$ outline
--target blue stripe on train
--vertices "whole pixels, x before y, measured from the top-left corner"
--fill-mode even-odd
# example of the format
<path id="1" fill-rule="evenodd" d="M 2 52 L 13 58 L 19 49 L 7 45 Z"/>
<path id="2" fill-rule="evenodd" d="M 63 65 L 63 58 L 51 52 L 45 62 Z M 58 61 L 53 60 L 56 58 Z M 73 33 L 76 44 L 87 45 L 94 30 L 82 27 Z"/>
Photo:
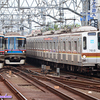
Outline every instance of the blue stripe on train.
<path id="1" fill-rule="evenodd" d="M 9 51 L 6 53 L 24 53 L 21 51 Z"/>

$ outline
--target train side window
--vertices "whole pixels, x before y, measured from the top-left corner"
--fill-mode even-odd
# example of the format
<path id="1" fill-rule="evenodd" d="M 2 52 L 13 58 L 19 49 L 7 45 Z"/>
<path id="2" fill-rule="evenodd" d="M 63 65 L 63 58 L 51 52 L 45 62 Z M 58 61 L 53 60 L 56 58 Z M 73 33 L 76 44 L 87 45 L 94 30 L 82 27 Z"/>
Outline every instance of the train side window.
<path id="1" fill-rule="evenodd" d="M 37 45 L 37 49 L 38 49 L 39 45 L 38 46 L 38 41 L 36 47 Z"/>
<path id="2" fill-rule="evenodd" d="M 62 50 L 60 49 L 61 45 L 60 47 L 61 44 L 59 40 L 59 50 Z"/>
<path id="3" fill-rule="evenodd" d="M 43 49 L 43 41 L 42 43 L 42 51 Z"/>
<path id="4" fill-rule="evenodd" d="M 40 43 L 39 41 L 37 45 L 37 46 L 39 50 L 40 44 Z"/>
<path id="5" fill-rule="evenodd" d="M 46 49 L 48 49 L 48 42 L 46 42 Z"/>
<path id="6" fill-rule="evenodd" d="M 87 41 L 86 37 L 83 37 L 83 49 L 86 50 L 87 48 Z"/>
<path id="7" fill-rule="evenodd" d="M 100 51 L 100 31 L 98 34 L 98 48 Z"/>
<path id="8" fill-rule="evenodd" d="M 40 41 L 40 48 L 41 50 L 42 43 Z"/>
<path id="9" fill-rule="evenodd" d="M 62 48 L 62 46 L 61 48 L 62 44 L 62 41 L 59 41 L 59 49 L 61 52 Z"/>
<path id="10" fill-rule="evenodd" d="M 50 42 L 50 49 L 52 49 L 52 42 Z"/>
<path id="11" fill-rule="evenodd" d="M 35 42 L 36 44 L 35 45 L 36 50 L 37 48 L 37 42 Z"/>
<path id="12" fill-rule="evenodd" d="M 61 48 L 61 52 L 63 48 L 62 42 L 62 40 L 60 46 Z"/>
<path id="13" fill-rule="evenodd" d="M 38 42 L 38 49 L 40 49 L 40 42 Z"/>
<path id="14" fill-rule="evenodd" d="M 68 48 L 71 52 L 71 41 L 69 41 L 69 48 Z"/>
<path id="15" fill-rule="evenodd" d="M 34 42 L 33 47 L 35 50 L 35 42 L 33 41 Z"/>
<path id="16" fill-rule="evenodd" d="M 79 54 L 80 52 L 80 41 L 78 37 L 77 47 Z"/>
<path id="17" fill-rule="evenodd" d="M 54 49 L 56 49 L 55 42 L 54 43 Z"/>
<path id="18" fill-rule="evenodd" d="M 44 41 L 44 51 L 46 48 L 46 43 Z"/>
<path id="19" fill-rule="evenodd" d="M 37 50 L 39 47 L 39 42 L 37 42 Z"/>
<path id="20" fill-rule="evenodd" d="M 52 51 L 53 49 L 53 41 L 52 43 Z"/>
<path id="21" fill-rule="evenodd" d="M 74 41 L 74 50 L 78 51 L 77 50 L 77 41 Z"/>
<path id="22" fill-rule="evenodd" d="M 43 49 L 45 49 L 45 42 L 43 42 Z"/>
<path id="23" fill-rule="evenodd" d="M 63 49 L 65 52 L 66 49 L 66 45 L 64 40 L 63 42 Z"/>
<path id="24" fill-rule="evenodd" d="M 34 42 L 34 50 L 35 48 L 35 40 Z"/>
<path id="25" fill-rule="evenodd" d="M 68 48 L 68 44 L 67 40 L 65 46 L 66 44 L 66 48 L 65 48 L 67 52 Z"/>

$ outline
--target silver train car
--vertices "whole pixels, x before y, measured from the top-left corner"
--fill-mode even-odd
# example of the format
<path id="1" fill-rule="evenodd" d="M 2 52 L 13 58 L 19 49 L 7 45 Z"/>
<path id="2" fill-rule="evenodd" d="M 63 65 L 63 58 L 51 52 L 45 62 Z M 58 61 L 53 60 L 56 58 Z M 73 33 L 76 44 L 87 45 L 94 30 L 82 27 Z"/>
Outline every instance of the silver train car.
<path id="1" fill-rule="evenodd" d="M 11 32 L 10 33 L 6 33 L 4 37 L 5 43 L 5 64 L 10 65 L 16 65 L 25 64 L 26 56 L 26 37 L 25 36 L 21 36 L 19 33 Z"/>
<path id="2" fill-rule="evenodd" d="M 82 27 L 76 28 L 72 30 L 72 32 L 67 33 L 62 31 L 54 32 L 54 34 L 46 33 L 45 35 L 45 33 L 40 36 L 31 36 L 27 37 L 26 48 L 26 56 L 30 58 L 34 58 L 39 60 L 42 61 L 46 62 L 48 64 L 53 64 L 53 66 L 58 67 L 64 67 L 69 71 L 73 71 L 77 72 L 90 74 L 93 75 L 97 74 L 100 76 L 99 74 L 100 70 L 100 31 L 97 31 L 97 29 L 91 26 L 84 26 Z"/>

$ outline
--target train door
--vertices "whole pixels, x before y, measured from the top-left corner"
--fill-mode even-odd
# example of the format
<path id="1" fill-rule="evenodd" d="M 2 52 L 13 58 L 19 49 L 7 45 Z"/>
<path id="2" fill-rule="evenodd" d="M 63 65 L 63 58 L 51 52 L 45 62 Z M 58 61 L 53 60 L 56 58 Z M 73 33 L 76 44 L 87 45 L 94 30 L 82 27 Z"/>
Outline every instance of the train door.
<path id="1" fill-rule="evenodd" d="M 87 45 L 88 53 L 88 62 L 92 63 L 96 63 L 97 61 L 97 54 L 96 56 L 97 48 L 97 37 L 95 32 L 90 32 L 92 33 L 88 33 L 88 45 L 87 43 L 88 47 Z"/>

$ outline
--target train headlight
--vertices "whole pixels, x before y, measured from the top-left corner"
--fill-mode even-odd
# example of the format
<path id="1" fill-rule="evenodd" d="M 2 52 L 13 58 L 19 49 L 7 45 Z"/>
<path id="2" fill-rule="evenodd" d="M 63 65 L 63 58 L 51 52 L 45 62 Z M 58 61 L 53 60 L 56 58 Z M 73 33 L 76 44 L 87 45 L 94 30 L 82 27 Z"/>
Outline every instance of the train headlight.
<path id="1" fill-rule="evenodd" d="M 84 54 L 83 56 L 84 60 L 86 57 Z"/>
<path id="2" fill-rule="evenodd" d="M 22 52 L 25 53 L 25 51 Z"/>
<path id="3" fill-rule="evenodd" d="M 7 51 L 4 52 L 7 53 Z"/>
<path id="4" fill-rule="evenodd" d="M 83 61 L 86 61 L 86 55 L 83 55 L 82 58 Z"/>

